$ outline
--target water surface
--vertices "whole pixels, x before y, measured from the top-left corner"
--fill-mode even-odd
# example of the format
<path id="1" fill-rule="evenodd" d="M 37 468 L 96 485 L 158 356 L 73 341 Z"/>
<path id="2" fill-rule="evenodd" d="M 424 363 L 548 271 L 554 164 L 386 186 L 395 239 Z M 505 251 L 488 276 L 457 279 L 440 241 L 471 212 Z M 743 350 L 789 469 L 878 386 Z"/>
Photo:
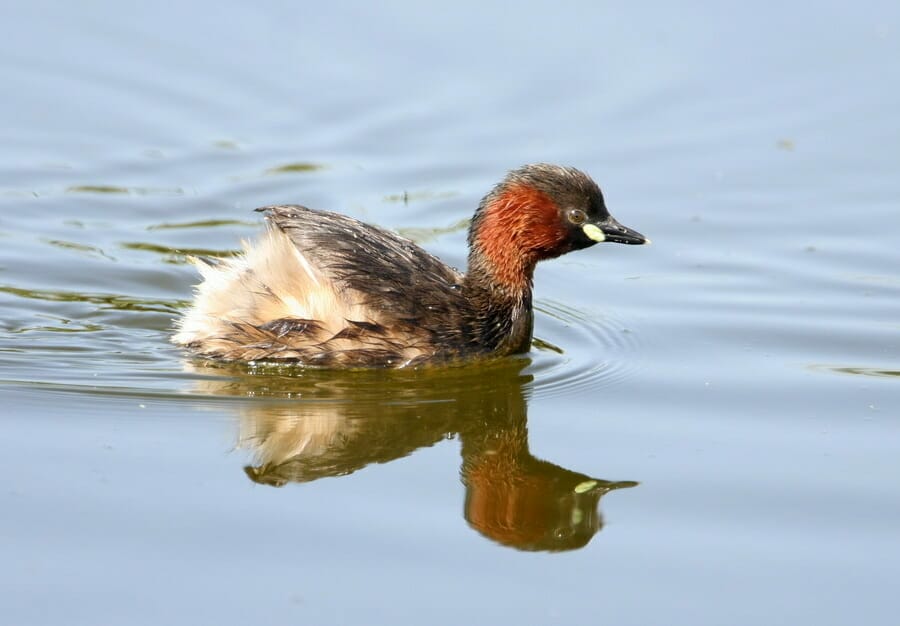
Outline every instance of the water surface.
<path id="1" fill-rule="evenodd" d="M 900 420 L 900 122 L 900 9 L 887 2 L 746 5 L 644 4 L 631 7 L 529 3 L 514 10 L 462 3 L 440 9 L 402 2 L 346 8 L 194 3 L 164 10 L 99 2 L 73 8 L 46 2 L 3 7 L 0 30 L 0 365 L 3 436 L 0 441 L 4 622 L 26 624 L 311 622 L 316 623 L 457 623 L 466 618 L 498 623 L 893 624 L 900 543 Z M 653 247 L 599 246 L 542 265 L 536 275 L 536 349 L 519 359 L 449 371 L 341 373 L 215 365 L 192 360 L 167 341 L 197 279 L 186 254 L 229 255 L 260 229 L 255 206 L 291 202 L 340 211 L 404 233 L 458 268 L 465 264 L 465 228 L 478 199 L 509 169 L 533 160 L 572 164 L 596 176 L 617 219 L 653 238 Z"/>

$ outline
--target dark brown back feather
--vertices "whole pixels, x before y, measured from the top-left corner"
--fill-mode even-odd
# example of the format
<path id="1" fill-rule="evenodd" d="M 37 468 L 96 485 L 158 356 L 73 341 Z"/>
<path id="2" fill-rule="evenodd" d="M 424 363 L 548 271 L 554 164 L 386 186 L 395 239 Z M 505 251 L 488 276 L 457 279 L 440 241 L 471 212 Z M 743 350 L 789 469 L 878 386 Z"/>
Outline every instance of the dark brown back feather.
<path id="1" fill-rule="evenodd" d="M 421 337 L 422 343 L 438 347 L 449 356 L 466 351 L 466 329 L 471 318 L 470 304 L 463 294 L 463 276 L 414 243 L 391 232 L 336 213 L 312 210 L 298 205 L 261 207 L 270 223 L 285 233 L 310 262 L 342 288 L 352 290 L 359 301 L 379 313 L 379 325 L 391 331 L 400 329 Z M 366 327 L 367 321 L 347 320 L 355 325 L 344 331 L 352 335 L 380 335 L 379 329 Z"/>

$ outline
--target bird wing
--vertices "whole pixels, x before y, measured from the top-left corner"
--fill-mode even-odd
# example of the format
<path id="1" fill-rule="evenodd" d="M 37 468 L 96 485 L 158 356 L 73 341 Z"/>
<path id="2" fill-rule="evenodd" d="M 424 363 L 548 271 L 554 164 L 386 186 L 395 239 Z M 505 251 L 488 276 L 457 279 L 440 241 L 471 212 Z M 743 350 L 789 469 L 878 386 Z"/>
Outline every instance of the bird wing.
<path id="1" fill-rule="evenodd" d="M 354 303 L 378 313 L 379 322 L 423 320 L 451 313 L 460 308 L 462 275 L 411 241 L 386 230 L 337 213 L 314 210 L 298 205 L 265 206 L 257 210 L 265 213 L 268 223 L 288 236 L 301 255 L 317 270 L 323 273 L 340 288 L 351 292 Z"/>

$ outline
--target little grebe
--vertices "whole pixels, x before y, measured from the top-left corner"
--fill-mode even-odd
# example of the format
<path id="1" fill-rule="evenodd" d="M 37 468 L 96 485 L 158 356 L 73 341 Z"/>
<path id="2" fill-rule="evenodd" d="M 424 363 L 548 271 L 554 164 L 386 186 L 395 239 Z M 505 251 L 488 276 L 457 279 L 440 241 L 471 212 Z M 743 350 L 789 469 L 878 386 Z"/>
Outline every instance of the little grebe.
<path id="1" fill-rule="evenodd" d="M 245 361 L 268 360 L 331 367 L 400 367 L 526 352 L 530 348 L 533 328 L 532 286 L 535 263 L 605 241 L 628 244 L 646 244 L 648 239 L 611 218 L 598 185 L 578 169 L 535 163 L 512 171 L 482 200 L 472 220 L 468 235 L 468 272 L 464 275 L 400 236 L 342 215 L 294 205 L 262 207 L 269 228 L 256 245 L 246 245 L 242 255 L 228 259 L 194 258 L 204 280 L 196 289 L 196 301 L 177 324 L 179 330 L 172 340 L 203 357 Z"/>

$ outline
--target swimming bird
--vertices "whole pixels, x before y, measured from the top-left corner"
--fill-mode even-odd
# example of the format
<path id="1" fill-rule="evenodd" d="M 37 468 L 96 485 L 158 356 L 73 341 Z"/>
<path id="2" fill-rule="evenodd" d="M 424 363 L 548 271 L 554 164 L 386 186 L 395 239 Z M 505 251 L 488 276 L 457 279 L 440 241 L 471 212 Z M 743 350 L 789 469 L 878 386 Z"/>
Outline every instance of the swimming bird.
<path id="1" fill-rule="evenodd" d="M 575 168 L 533 163 L 511 171 L 481 200 L 468 229 L 468 271 L 461 273 L 399 235 L 341 214 L 293 205 L 268 206 L 256 209 L 264 214 L 267 228 L 257 242 L 245 244 L 243 253 L 230 259 L 193 258 L 204 280 L 197 288 L 194 302 L 178 322 L 173 341 L 201 357 L 237 361 L 274 361 L 335 368 L 381 367 L 390 368 L 449 363 L 527 352 L 531 346 L 533 327 L 532 290 L 536 263 L 600 243 L 647 244 L 649 239 L 616 221 L 608 212 L 600 187 L 587 175 Z"/>

